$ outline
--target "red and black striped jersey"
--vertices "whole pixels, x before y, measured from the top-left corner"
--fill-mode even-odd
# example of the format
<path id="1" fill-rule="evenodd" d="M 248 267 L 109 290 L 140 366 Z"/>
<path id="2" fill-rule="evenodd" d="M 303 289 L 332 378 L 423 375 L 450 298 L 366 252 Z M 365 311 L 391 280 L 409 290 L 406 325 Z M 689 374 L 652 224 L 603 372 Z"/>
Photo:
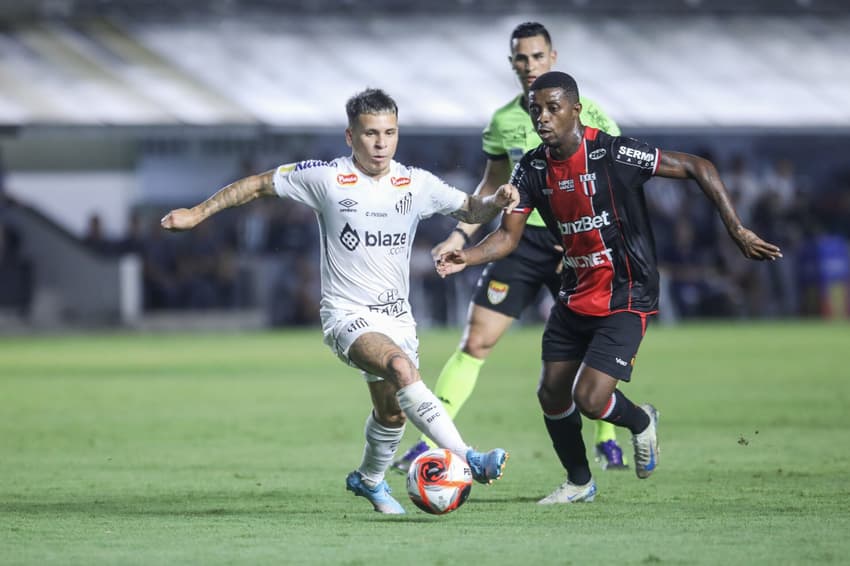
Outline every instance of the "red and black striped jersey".
<path id="1" fill-rule="evenodd" d="M 642 186 L 656 171 L 660 158 L 660 149 L 628 137 L 613 137 L 597 129 L 585 127 L 584 136 L 575 154 L 562 161 L 553 159 L 543 144 L 525 154 L 514 170 L 511 181 L 519 189 L 520 202 L 514 212 L 528 214 L 535 209 L 539 211 L 550 231 L 562 241 L 564 270 L 560 298 L 571 310 L 583 315 L 602 316 L 621 311 L 652 313 L 657 310 L 659 285 L 655 245 Z"/>

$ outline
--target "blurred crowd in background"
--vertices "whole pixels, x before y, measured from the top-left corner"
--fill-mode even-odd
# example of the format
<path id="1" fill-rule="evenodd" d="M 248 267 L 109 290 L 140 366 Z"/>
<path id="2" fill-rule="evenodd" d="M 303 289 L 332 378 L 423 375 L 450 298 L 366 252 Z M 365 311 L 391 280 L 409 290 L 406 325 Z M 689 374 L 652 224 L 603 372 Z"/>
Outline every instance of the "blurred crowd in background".
<path id="1" fill-rule="evenodd" d="M 728 237 L 714 209 L 695 184 L 655 178 L 645 188 L 653 222 L 663 287 L 661 317 L 665 320 L 712 317 L 757 318 L 809 315 L 839 317 L 847 316 L 846 291 L 850 278 L 848 242 L 850 231 L 850 176 L 840 179 L 838 187 L 816 187 L 798 174 L 794 160 L 786 156 L 756 164 L 740 153 L 722 162 L 706 151 L 704 156 L 716 162 L 743 223 L 770 241 L 780 244 L 785 258 L 777 262 L 759 263 L 746 260 Z M 135 253 L 142 261 L 144 311 L 234 310 L 257 306 L 255 271 L 245 270 L 246 260 L 264 257 L 273 268 L 262 272 L 269 299 L 264 302 L 268 323 L 273 326 L 310 325 L 318 323 L 320 238 L 313 211 L 290 201 L 269 198 L 219 214 L 189 233 L 171 234 L 159 229 L 159 220 L 167 208 L 149 202 L 133 208 L 126 233 L 117 239 L 105 236 L 98 213 L 90 215 L 82 243 L 94 253 L 110 256 Z M 422 222 L 412 250 L 412 302 L 422 325 L 457 324 L 462 318 L 479 270 L 473 269 L 443 281 L 435 273 L 429 250 L 454 227 L 454 220 L 436 216 Z M 21 236 L 0 212 L 0 305 L 26 316 L 34 274 L 27 257 L 21 253 Z M 478 164 L 458 167 L 449 157 L 438 162 L 421 164 L 462 189 L 470 191 L 477 181 Z M 234 178 L 268 169 L 276 165 L 245 158 Z M 543 295 L 539 310 L 525 314 L 528 320 L 542 320 L 549 300 Z M 3 196 L 3 210 L 16 204 Z M 233 179 L 221 179 L 222 186 Z"/>

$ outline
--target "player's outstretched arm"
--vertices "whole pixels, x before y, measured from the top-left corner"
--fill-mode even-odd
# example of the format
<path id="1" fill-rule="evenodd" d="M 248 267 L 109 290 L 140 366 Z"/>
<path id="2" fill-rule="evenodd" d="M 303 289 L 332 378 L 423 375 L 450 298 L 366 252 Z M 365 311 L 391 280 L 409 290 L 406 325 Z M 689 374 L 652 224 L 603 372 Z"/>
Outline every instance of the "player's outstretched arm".
<path id="1" fill-rule="evenodd" d="M 526 214 L 515 213 L 513 214 L 504 214 L 499 227 L 488 235 L 475 246 L 465 249 L 449 251 L 443 254 L 436 262 L 437 273 L 442 277 L 462 271 L 465 267 L 487 263 L 503 258 L 515 250 L 521 238 L 528 215 Z"/>
<path id="2" fill-rule="evenodd" d="M 747 258 L 758 260 L 774 260 L 782 257 L 780 247 L 763 240 L 753 232 L 743 226 L 732 204 L 727 191 L 714 164 L 710 161 L 692 154 L 662 150 L 660 162 L 656 172 L 656 176 L 681 179 L 693 178 L 709 199 L 714 203 L 729 234 Z"/>
<path id="3" fill-rule="evenodd" d="M 261 174 L 246 177 L 236 181 L 222 188 L 205 201 L 189 209 L 183 208 L 175 209 L 166 214 L 161 221 L 161 226 L 165 229 L 173 231 L 190 230 L 214 214 L 224 209 L 241 205 L 263 196 L 271 196 L 275 194 L 272 180 L 275 171 L 271 170 Z"/>
<path id="4" fill-rule="evenodd" d="M 483 176 L 474 193 L 476 196 L 484 197 L 494 194 L 498 189 L 510 176 L 510 162 L 507 158 L 498 160 L 488 159 Z M 451 233 L 445 239 L 434 246 L 431 251 L 432 257 L 436 260 L 444 253 L 454 250 L 461 249 L 478 230 L 482 224 L 478 223 L 468 223 L 461 221 Z"/>
<path id="5" fill-rule="evenodd" d="M 516 187 L 508 183 L 499 187 L 493 195 L 483 197 L 476 195 L 468 196 L 461 208 L 451 213 L 451 216 L 464 222 L 479 224 L 488 222 L 497 216 L 503 209 L 509 211 L 513 209 L 519 202 L 519 193 Z"/>

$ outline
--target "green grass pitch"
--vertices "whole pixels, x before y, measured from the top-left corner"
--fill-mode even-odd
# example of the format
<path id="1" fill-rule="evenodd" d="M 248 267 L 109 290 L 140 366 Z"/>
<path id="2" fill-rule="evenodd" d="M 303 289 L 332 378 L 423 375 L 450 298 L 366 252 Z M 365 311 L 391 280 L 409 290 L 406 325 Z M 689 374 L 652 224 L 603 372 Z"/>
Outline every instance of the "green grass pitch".
<path id="1" fill-rule="evenodd" d="M 387 477 L 409 514 L 385 518 L 343 489 L 345 475 L 359 463 L 369 399 L 358 372 L 342 365 L 322 344 L 319 330 L 246 334 L 95 335 L 0 338 L 0 563 L 5 564 L 490 564 L 847 564 L 850 560 L 850 412 L 850 325 L 794 323 L 652 326 L 638 356 L 633 383 L 622 388 L 635 402 L 653 401 L 660 410 L 661 465 L 651 479 L 639 480 L 630 472 L 594 472 L 601 491 L 593 504 L 541 507 L 534 503 L 564 480 L 536 407 L 535 389 L 539 371 L 539 326 L 513 329 L 483 368 L 477 390 L 457 421 L 466 440 L 482 448 L 503 446 L 512 453 L 504 478 L 490 487 L 475 485 L 467 505 L 451 515 L 436 518 L 418 511 L 406 497 L 402 476 Z M 426 331 L 421 335 L 422 373 L 430 385 L 458 339 L 458 330 Z M 631 452 L 628 435 L 621 430 L 619 440 Z M 409 427 L 403 448 L 417 436 Z"/>

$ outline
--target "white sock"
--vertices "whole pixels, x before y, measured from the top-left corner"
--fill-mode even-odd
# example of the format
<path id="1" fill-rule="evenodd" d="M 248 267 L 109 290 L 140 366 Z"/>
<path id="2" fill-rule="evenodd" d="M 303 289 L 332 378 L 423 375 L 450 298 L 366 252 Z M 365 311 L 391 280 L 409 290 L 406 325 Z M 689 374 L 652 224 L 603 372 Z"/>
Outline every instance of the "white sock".
<path id="1" fill-rule="evenodd" d="M 405 426 L 394 428 L 387 427 L 376 421 L 371 410 L 364 429 L 366 440 L 361 464 L 358 470 L 363 477 L 364 481 L 370 488 L 383 481 L 386 470 L 391 463 L 404 433 Z"/>
<path id="2" fill-rule="evenodd" d="M 409 420 L 423 433 L 439 446 L 465 458 L 469 446 L 465 444 L 451 418 L 439 400 L 427 386 L 421 380 L 399 389 L 396 394 L 401 408 Z"/>

